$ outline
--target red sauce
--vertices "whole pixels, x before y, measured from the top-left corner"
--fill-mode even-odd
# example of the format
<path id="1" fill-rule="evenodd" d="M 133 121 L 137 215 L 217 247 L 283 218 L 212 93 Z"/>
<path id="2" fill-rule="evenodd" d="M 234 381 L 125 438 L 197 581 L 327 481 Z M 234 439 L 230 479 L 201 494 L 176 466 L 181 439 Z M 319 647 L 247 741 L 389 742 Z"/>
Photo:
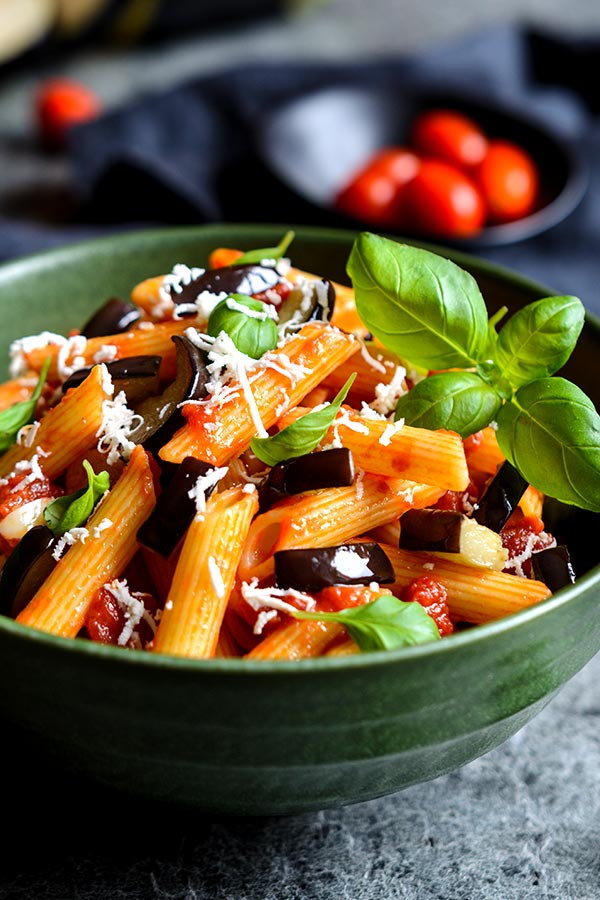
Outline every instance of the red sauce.
<path id="1" fill-rule="evenodd" d="M 403 593 L 402 599 L 406 602 L 419 602 L 425 609 L 428 614 L 435 622 L 442 637 L 451 634 L 454 630 L 447 602 L 447 590 L 443 584 L 431 576 L 424 575 L 412 580 Z"/>
<path id="2" fill-rule="evenodd" d="M 85 622 L 86 631 L 91 640 L 105 644 L 116 645 L 127 621 L 126 616 L 117 599 L 107 587 L 102 587 L 90 605 Z M 154 631 L 149 623 L 143 619 L 134 627 L 132 635 L 126 645 L 130 647 L 141 645 L 144 649 L 154 637 Z M 139 592 L 132 592 L 135 597 L 143 603 L 146 610 L 154 617 L 158 608 L 158 603 L 152 595 Z"/>

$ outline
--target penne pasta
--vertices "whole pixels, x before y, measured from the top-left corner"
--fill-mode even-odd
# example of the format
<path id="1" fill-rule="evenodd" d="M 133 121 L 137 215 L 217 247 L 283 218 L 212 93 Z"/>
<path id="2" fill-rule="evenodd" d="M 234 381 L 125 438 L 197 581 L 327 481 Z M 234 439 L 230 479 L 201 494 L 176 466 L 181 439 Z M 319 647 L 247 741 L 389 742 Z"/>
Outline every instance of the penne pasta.
<path id="1" fill-rule="evenodd" d="M 399 595 L 413 580 L 425 574 L 430 575 L 445 586 L 448 592 L 448 603 L 452 616 L 458 620 L 479 624 L 500 618 L 535 604 L 549 597 L 551 593 L 547 586 L 541 582 L 527 578 L 521 578 L 505 573 L 463 564 L 432 554 L 404 551 L 386 544 L 384 548 L 394 568 L 395 582 L 390 589 Z"/>
<path id="2" fill-rule="evenodd" d="M 570 563 L 543 524 L 543 493 L 530 485 L 514 509 L 523 478 L 511 501 L 512 517 L 494 532 L 493 516 L 481 524 L 475 510 L 503 459 L 493 423 L 466 437 L 446 428 L 418 428 L 393 419 L 398 398 L 413 390 L 416 410 L 425 398 L 430 405 L 414 419 L 409 398 L 406 419 L 453 426 L 468 435 L 468 426 L 418 388 L 433 349 L 417 350 L 418 374 L 398 355 L 415 346 L 410 328 L 390 326 L 390 350 L 370 336 L 358 316 L 353 289 L 255 252 L 236 268 L 241 251 L 218 247 L 209 257 L 209 271 L 176 263 L 170 274 L 151 277 L 133 286 L 130 299 L 144 314 L 128 330 L 87 339 L 73 330 L 71 338 L 46 332 L 12 343 L 12 378 L 0 386 L 0 580 L 3 609 L 21 623 L 48 633 L 185 658 L 243 658 L 249 661 L 332 657 L 450 637 L 456 623 L 484 624 L 545 600 L 551 589 L 529 576 L 534 552 L 551 551 L 534 562 L 538 575 L 547 560 L 571 579 Z M 39 543 L 45 556 L 32 581 L 23 582 L 21 570 Z M 34 420 L 27 400 L 48 368 Z M 90 372 L 75 388 L 63 385 L 72 372 L 87 366 Z M 434 362 L 449 357 L 437 335 Z M 270 254 L 279 257 L 289 246 L 290 232 Z M 185 333 L 187 353 L 176 352 L 176 336 Z M 314 618 L 295 619 L 294 610 L 303 608 Z M 387 301 L 373 289 L 373 309 Z M 373 315 L 372 333 L 386 336 Z M 479 375 L 457 376 L 469 384 Z M 337 301 L 331 314 L 332 283 Z"/>
<path id="3" fill-rule="evenodd" d="M 244 541 L 258 505 L 256 491 L 247 492 L 239 488 L 231 488 L 210 498 L 206 505 L 206 512 L 196 515 L 187 533 L 174 574 L 171 587 L 154 640 L 153 651 L 183 656 L 208 657 L 215 655 L 221 627 L 234 581 Z"/>
<path id="4" fill-rule="evenodd" d="M 468 487 L 469 477 L 462 439 L 454 432 L 434 431 L 363 417 L 344 405 L 325 437 L 324 443 L 338 442 L 351 450 L 357 466 L 369 473 L 434 485 L 446 490 L 463 491 Z M 281 428 L 299 418 L 308 411 L 298 407 L 282 417 L 279 423 Z"/>
<path id="5" fill-rule="evenodd" d="M 96 509 L 89 520 L 83 534 L 66 550 L 42 586 L 16 619 L 23 624 L 64 637 L 75 637 L 83 626 L 88 608 L 100 588 L 121 574 L 137 550 L 137 529 L 148 516 L 155 502 L 153 478 L 148 455 L 140 446 L 133 451 L 129 462 L 118 482 Z M 110 523 L 108 528 L 100 527 L 105 521 Z"/>
<path id="6" fill-rule="evenodd" d="M 441 490 L 430 486 L 413 484 L 405 481 L 366 475 L 349 487 L 326 489 L 284 500 L 255 519 L 250 529 L 240 562 L 239 575 L 246 582 L 255 577 L 261 580 L 274 572 L 273 555 L 277 550 L 332 546 L 343 542 L 385 523 L 396 520 L 409 508 L 430 505 L 440 496 Z"/>
<path id="7" fill-rule="evenodd" d="M 46 477 L 54 479 L 88 450 L 97 445 L 99 432 L 104 420 L 103 403 L 112 396 L 108 388 L 112 389 L 110 379 L 106 380 L 106 369 L 102 366 L 96 366 L 79 386 L 67 392 L 59 404 L 47 412 L 40 422 L 31 445 L 16 443 L 0 458 L 0 477 L 7 477 L 19 466 L 30 463 L 29 468 L 38 464 Z"/>
<path id="8" fill-rule="evenodd" d="M 256 369 L 248 372 L 249 391 L 252 395 L 250 403 L 242 385 L 236 382 L 223 400 L 217 395 L 208 400 L 184 406 L 183 412 L 188 422 L 160 451 L 161 458 L 169 462 L 179 462 L 188 455 L 218 466 L 228 462 L 245 448 L 257 431 L 256 415 L 265 430 L 271 428 L 285 411 L 296 405 L 321 381 L 324 372 L 330 371 L 358 350 L 358 344 L 352 337 L 318 323 L 309 323 L 279 351 L 265 355 L 266 364 L 257 365 Z"/>

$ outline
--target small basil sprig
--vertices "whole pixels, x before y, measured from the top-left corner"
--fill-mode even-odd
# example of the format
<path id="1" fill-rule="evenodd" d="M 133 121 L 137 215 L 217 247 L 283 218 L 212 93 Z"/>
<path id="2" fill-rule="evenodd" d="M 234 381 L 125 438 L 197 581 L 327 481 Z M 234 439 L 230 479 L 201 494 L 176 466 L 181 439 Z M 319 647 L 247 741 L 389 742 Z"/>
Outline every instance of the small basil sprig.
<path id="1" fill-rule="evenodd" d="M 320 409 L 311 411 L 273 435 L 265 438 L 253 438 L 250 445 L 253 452 L 260 460 L 271 466 L 313 451 L 322 440 L 335 419 L 340 408 L 357 374 L 353 373 L 331 403 Z"/>
<path id="2" fill-rule="evenodd" d="M 45 383 L 51 360 L 47 358 L 41 369 L 37 383 L 31 396 L 28 400 L 15 403 L 0 413 L 0 453 L 4 453 L 15 441 L 19 430 L 33 420 L 35 409 Z"/>
<path id="3" fill-rule="evenodd" d="M 277 324 L 269 313 L 268 305 L 261 301 L 241 294 L 233 293 L 218 303 L 210 314 L 207 325 L 207 333 L 216 338 L 220 332 L 226 332 L 240 352 L 254 359 L 258 359 L 266 352 L 275 348 L 278 341 Z"/>
<path id="4" fill-rule="evenodd" d="M 88 479 L 88 486 L 80 489 L 72 494 L 57 498 L 47 505 L 44 511 L 44 517 L 48 526 L 55 536 L 59 537 L 73 528 L 84 525 L 98 502 L 110 487 L 109 472 L 103 471 L 96 475 L 88 461 L 84 459 L 83 463 Z"/>
<path id="5" fill-rule="evenodd" d="M 424 250 L 365 233 L 356 240 L 347 267 L 354 284 L 357 308 L 369 330 L 385 345 L 413 363 L 433 370 L 462 368 L 470 371 L 443 371 L 422 380 L 398 400 L 395 417 L 417 427 L 454 429 L 464 438 L 496 420 L 498 442 L 505 455 L 530 483 L 549 496 L 594 511 L 600 511 L 600 418 L 586 395 L 565 379 L 550 377 L 564 365 L 574 348 L 584 323 L 585 309 L 578 299 L 571 296 L 546 297 L 525 306 L 496 331 L 501 315 L 489 319 L 477 283 L 453 263 Z"/>
<path id="6" fill-rule="evenodd" d="M 250 250 L 233 260 L 232 265 L 236 265 L 260 263 L 264 260 L 279 260 L 284 256 L 295 235 L 294 231 L 288 231 L 277 246 L 273 247 Z"/>
<path id="7" fill-rule="evenodd" d="M 291 614 L 294 618 L 321 621 L 332 621 L 343 625 L 362 651 L 387 650 L 418 644 L 440 639 L 439 631 L 435 622 L 418 602 L 403 602 L 394 596 L 382 594 L 376 600 L 363 605 L 346 608 L 338 612 L 313 612 L 295 611 Z"/>

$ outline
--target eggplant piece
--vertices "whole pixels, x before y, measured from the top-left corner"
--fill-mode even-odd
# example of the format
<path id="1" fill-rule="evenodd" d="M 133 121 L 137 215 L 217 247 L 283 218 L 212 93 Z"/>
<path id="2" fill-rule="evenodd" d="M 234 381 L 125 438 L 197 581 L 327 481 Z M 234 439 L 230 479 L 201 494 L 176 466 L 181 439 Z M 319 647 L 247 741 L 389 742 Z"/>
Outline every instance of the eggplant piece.
<path id="1" fill-rule="evenodd" d="M 286 496 L 319 489 L 352 485 L 354 477 L 354 467 L 352 453 L 348 448 L 334 448 L 328 450 L 313 452 L 273 466 L 259 487 L 259 498 L 262 511 Z"/>
<path id="2" fill-rule="evenodd" d="M 159 369 L 161 361 L 161 356 L 145 355 L 140 355 L 114 360 L 105 364 L 115 386 L 115 392 L 124 391 L 129 406 L 140 402 L 150 396 L 155 394 L 159 387 Z M 72 387 L 76 387 L 82 383 L 89 374 L 93 366 L 88 366 L 73 372 L 62 384 L 63 394 Z"/>
<path id="3" fill-rule="evenodd" d="M 495 532 L 500 532 L 519 502 L 529 484 L 511 463 L 505 461 L 488 485 L 484 493 L 472 512 L 472 519 Z"/>
<path id="4" fill-rule="evenodd" d="M 37 525 L 30 529 L 18 543 L 6 561 L 0 577 L 0 612 L 5 615 L 15 617 L 24 609 L 56 565 L 57 561 L 52 555 L 59 540 L 46 525 Z"/>
<path id="5" fill-rule="evenodd" d="M 457 511 L 424 508 L 407 510 L 400 519 L 400 530 L 399 547 L 404 550 L 417 551 L 448 555 L 455 561 L 474 566 L 482 566 L 499 571 L 503 569 L 509 552 L 504 548 L 499 534 Z"/>
<path id="6" fill-rule="evenodd" d="M 185 401 L 201 399 L 207 394 L 206 388 L 209 378 L 206 368 L 206 358 L 203 352 L 186 337 L 182 335 L 175 335 L 170 339 L 176 344 L 177 364 L 177 374 L 173 382 L 159 395 L 148 398 L 134 408 L 135 413 L 141 416 L 141 422 L 128 436 L 135 444 L 142 444 L 156 455 L 160 447 L 167 442 L 184 423 L 184 418 L 178 406 Z"/>
<path id="7" fill-rule="evenodd" d="M 141 544 L 155 551 L 165 558 L 170 556 L 189 526 L 196 512 L 195 500 L 189 497 L 189 492 L 194 486 L 198 478 L 213 470 L 214 466 L 193 457 L 186 457 L 178 466 L 175 472 L 159 495 L 155 506 L 149 517 L 138 529 L 137 538 Z M 214 490 L 215 485 L 206 489 L 206 497 Z"/>
<path id="8" fill-rule="evenodd" d="M 314 283 L 311 296 L 307 297 L 302 294 L 299 299 L 300 288 L 294 287 L 290 294 L 282 303 L 278 310 L 278 321 L 280 325 L 293 321 L 302 324 L 311 321 L 320 321 L 327 322 L 331 319 L 335 305 L 336 293 L 334 285 L 326 279 L 321 279 Z M 317 285 L 321 286 L 320 290 Z"/>
<path id="9" fill-rule="evenodd" d="M 393 583 L 395 579 L 393 567 L 389 559 L 381 547 L 373 542 L 361 542 L 321 548 L 295 549 L 276 551 L 274 555 L 276 580 L 277 586 L 285 589 L 290 588 L 310 593 L 319 591 L 333 585 L 368 585 L 374 582 L 380 584 Z"/>
<path id="10" fill-rule="evenodd" d="M 108 300 L 90 317 L 81 330 L 81 334 L 86 338 L 99 337 L 125 332 L 131 328 L 142 316 L 142 311 L 133 303 L 114 297 Z"/>
<path id="11" fill-rule="evenodd" d="M 249 295 L 258 294 L 275 287 L 281 280 L 281 275 L 275 268 L 253 264 L 242 264 L 229 266 L 208 270 L 197 278 L 182 286 L 181 291 L 177 292 L 169 288 L 172 300 L 176 305 L 185 304 L 193 304 L 199 295 L 205 292 L 213 294 L 230 293 Z"/>
<path id="12" fill-rule="evenodd" d="M 532 576 L 536 579 L 543 582 L 553 593 L 577 580 L 571 563 L 568 548 L 562 544 L 554 547 L 549 547 L 532 554 L 531 558 L 532 570 Z"/>

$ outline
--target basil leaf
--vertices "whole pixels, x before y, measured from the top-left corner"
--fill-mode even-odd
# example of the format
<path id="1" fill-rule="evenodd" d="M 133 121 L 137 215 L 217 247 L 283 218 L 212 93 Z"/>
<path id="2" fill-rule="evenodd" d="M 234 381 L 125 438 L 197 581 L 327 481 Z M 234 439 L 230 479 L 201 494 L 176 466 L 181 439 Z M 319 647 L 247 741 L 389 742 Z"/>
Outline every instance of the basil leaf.
<path id="1" fill-rule="evenodd" d="M 209 317 L 207 325 L 207 333 L 215 338 L 223 331 L 227 333 L 240 352 L 254 359 L 258 359 L 266 352 L 275 348 L 278 341 L 277 324 L 271 315 L 267 304 L 245 295 L 235 293 L 217 303 Z"/>
<path id="2" fill-rule="evenodd" d="M 542 299 L 531 303 L 513 315 L 499 332 L 494 355 L 502 375 L 516 388 L 537 379 L 551 375 L 563 366 L 573 351 L 584 323 L 584 307 L 578 298 L 571 296 L 557 296 Z"/>
<path id="3" fill-rule="evenodd" d="M 324 408 L 311 411 L 270 437 L 264 438 L 253 437 L 250 446 L 252 451 L 260 460 L 271 466 L 287 460 L 310 452 L 315 449 L 324 437 L 335 418 L 357 374 L 353 372 L 333 401 Z"/>
<path id="4" fill-rule="evenodd" d="M 374 601 L 360 606 L 350 607 L 334 613 L 296 611 L 290 614 L 295 618 L 302 619 L 333 621 L 343 625 L 362 651 L 387 650 L 414 645 L 440 639 L 439 631 L 435 622 L 418 602 L 403 602 L 394 596 L 383 594 Z"/>
<path id="5" fill-rule="evenodd" d="M 591 401 L 578 387 L 565 379 L 556 376 L 535 381 L 520 388 L 511 402 L 504 404 L 497 417 L 497 440 L 504 455 L 532 485 L 544 493 L 566 503 L 600 513 L 600 418 Z"/>
<path id="6" fill-rule="evenodd" d="M 88 479 L 88 488 L 83 488 L 72 494 L 60 497 L 48 504 L 44 511 L 44 517 L 48 527 L 57 538 L 73 528 L 84 525 L 100 499 L 110 487 L 110 480 L 109 473 L 105 471 L 95 475 L 92 467 L 88 461 L 84 459 L 83 463 Z"/>
<path id="7" fill-rule="evenodd" d="M 38 380 L 31 396 L 28 400 L 15 403 L 0 413 L 0 453 L 4 453 L 13 444 L 20 429 L 33 420 L 35 409 L 45 383 L 50 364 L 50 357 L 44 363 L 40 372 Z"/>
<path id="8" fill-rule="evenodd" d="M 353 283 L 358 313 L 368 330 L 387 347 L 417 365 L 432 369 L 444 369 L 454 367 L 473 367 L 485 353 L 488 342 L 488 320 L 486 306 L 474 278 L 452 262 L 426 250 L 405 245 L 368 233 L 363 233 L 355 240 L 346 269 Z"/>
<path id="9" fill-rule="evenodd" d="M 399 398 L 395 413 L 395 420 L 403 418 L 406 424 L 417 427 L 432 429 L 446 429 L 454 431 L 464 438 L 486 426 L 495 418 L 503 400 L 476 372 L 453 371 L 435 374 L 420 381 L 408 392 Z"/>
<path id="10" fill-rule="evenodd" d="M 276 247 L 265 248 L 248 251 L 233 261 L 232 265 L 261 263 L 263 260 L 272 259 L 278 260 L 284 256 L 295 235 L 294 231 L 288 231 Z"/>

